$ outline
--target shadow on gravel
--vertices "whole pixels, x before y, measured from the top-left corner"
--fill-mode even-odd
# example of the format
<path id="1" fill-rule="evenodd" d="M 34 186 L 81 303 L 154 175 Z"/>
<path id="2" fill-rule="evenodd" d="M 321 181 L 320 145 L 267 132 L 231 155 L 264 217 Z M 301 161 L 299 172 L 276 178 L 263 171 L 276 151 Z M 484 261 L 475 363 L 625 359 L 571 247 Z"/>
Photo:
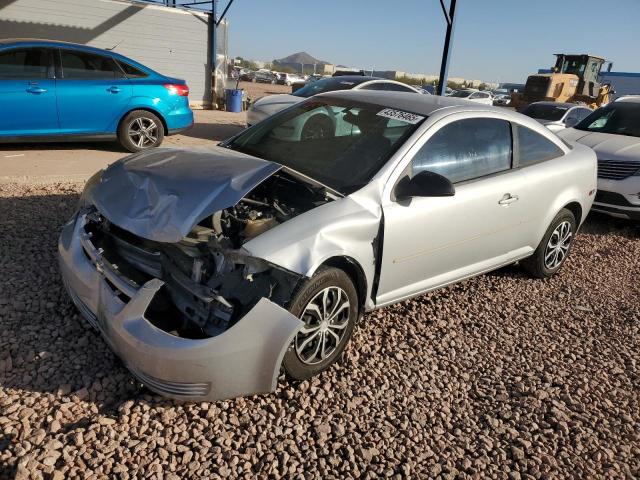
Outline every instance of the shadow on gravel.
<path id="1" fill-rule="evenodd" d="M 0 454 L 6 450 L 14 452 L 15 448 L 15 435 L 8 435 L 0 434 Z M 15 467 L 11 465 L 5 464 L 0 461 L 0 479 L 9 478 L 14 478 L 15 474 Z"/>
<path id="2" fill-rule="evenodd" d="M 181 133 L 181 136 L 216 141 L 220 141 L 225 140 L 236 134 L 244 129 L 244 125 L 231 123 L 227 124 L 211 123 L 196 123 L 189 129 Z"/>
<path id="3" fill-rule="evenodd" d="M 591 212 L 588 216 L 581 229 L 581 233 L 586 234 L 604 235 L 614 233 L 633 240 L 640 238 L 640 222 L 612 217 L 598 212 Z"/>
<path id="4" fill-rule="evenodd" d="M 124 149 L 115 141 L 96 141 L 94 142 L 60 142 L 20 143 L 4 143 L 0 144 L 0 152 L 4 150 L 11 151 L 46 150 L 52 150 L 59 151 L 85 149 L 86 150 L 129 153 Z"/>
<path id="5" fill-rule="evenodd" d="M 74 394 L 84 400 L 93 401 L 108 413 L 115 411 L 120 403 L 140 394 L 140 386 L 129 374 L 105 344 L 100 335 L 88 326 L 72 304 L 60 280 L 56 257 L 57 241 L 62 225 L 69 219 L 77 204 L 78 196 L 76 189 L 68 187 L 66 194 L 61 194 L 14 197 L 0 196 L 0 217 L 2 224 L 0 231 L 0 270 L 2 274 L 0 285 L 0 387 L 6 390 L 12 389 L 66 395 Z M 51 191 L 61 191 L 61 185 L 51 185 Z"/>

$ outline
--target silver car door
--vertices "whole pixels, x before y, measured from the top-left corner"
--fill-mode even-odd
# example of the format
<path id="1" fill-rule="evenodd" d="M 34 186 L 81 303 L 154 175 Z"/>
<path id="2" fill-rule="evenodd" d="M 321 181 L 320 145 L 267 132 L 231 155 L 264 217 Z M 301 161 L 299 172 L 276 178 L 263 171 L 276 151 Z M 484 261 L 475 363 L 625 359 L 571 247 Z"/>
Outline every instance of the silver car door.
<path id="1" fill-rule="evenodd" d="M 517 169 L 521 171 L 524 181 L 519 189 L 519 204 L 521 211 L 521 226 L 518 232 L 522 244 L 527 245 L 532 249 L 536 248 L 541 239 L 541 235 L 548 226 L 542 221 L 554 213 L 549 210 L 562 191 L 567 189 L 567 175 L 571 175 L 575 167 L 569 160 L 574 157 L 565 157 L 565 152 L 550 139 L 527 127 L 514 123 L 513 128 L 515 140 L 514 163 Z"/>
<path id="2" fill-rule="evenodd" d="M 440 173 L 454 183 L 456 191 L 453 197 L 425 197 L 399 201 L 383 195 L 384 237 L 380 276 L 376 303 L 385 304 L 491 269 L 527 255 L 531 250 L 523 246 L 518 230 L 522 214 L 518 205 L 519 191 L 523 183 L 522 172 L 511 169 L 512 157 L 511 125 L 503 119 L 476 117 L 453 120 L 446 122 L 422 144 L 418 144 L 407 153 L 411 160 L 397 178 L 424 170 Z"/>

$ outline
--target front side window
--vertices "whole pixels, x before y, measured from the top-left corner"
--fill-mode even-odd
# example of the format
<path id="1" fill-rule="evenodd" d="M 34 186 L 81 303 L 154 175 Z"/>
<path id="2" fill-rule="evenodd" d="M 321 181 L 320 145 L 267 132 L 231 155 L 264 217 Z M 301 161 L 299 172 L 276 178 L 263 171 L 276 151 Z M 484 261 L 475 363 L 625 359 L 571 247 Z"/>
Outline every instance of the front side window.
<path id="1" fill-rule="evenodd" d="M 27 48 L 25 49 L 17 49 L 0 52 L 0 79 L 9 80 L 18 80 L 22 79 L 29 80 L 48 79 L 48 71 L 51 64 L 50 59 L 50 51 L 42 48 Z"/>
<path id="2" fill-rule="evenodd" d="M 528 128 L 518 125 L 516 129 L 517 140 L 518 150 L 517 148 L 518 162 L 520 166 L 525 166 L 556 158 L 565 153 L 554 143 L 542 135 Z"/>
<path id="3" fill-rule="evenodd" d="M 593 112 L 592 110 L 584 108 L 579 108 L 581 109 L 577 109 L 578 113 L 578 120 L 581 121 Z"/>
<path id="4" fill-rule="evenodd" d="M 576 109 L 572 109 L 566 116 L 564 120 L 565 124 L 572 125 L 573 125 L 579 121 L 578 114 L 578 110 Z"/>
<path id="5" fill-rule="evenodd" d="M 392 91 L 407 92 L 414 93 L 414 91 L 410 88 L 406 86 L 394 83 L 388 82 L 384 84 L 384 90 L 387 91 Z"/>
<path id="6" fill-rule="evenodd" d="M 512 150 L 511 128 L 509 122 L 500 119 L 482 118 L 475 118 L 457 121 L 444 126 L 433 135 L 422 147 L 414 157 L 411 164 L 411 176 L 423 171 L 430 171 L 444 176 L 454 183 L 461 182 L 503 171 L 511 168 Z"/>
<path id="7" fill-rule="evenodd" d="M 62 50 L 61 55 L 62 62 L 63 78 L 68 79 L 94 80 L 103 79 L 113 79 L 122 77 L 119 69 L 112 58 L 85 52 Z"/>
<path id="8" fill-rule="evenodd" d="M 242 133 L 222 146 L 281 164 L 307 176 L 343 194 L 348 194 L 366 185 L 424 120 L 424 116 L 368 103 L 332 98 L 321 98 L 316 100 L 303 102 L 291 108 L 276 114 Z"/>

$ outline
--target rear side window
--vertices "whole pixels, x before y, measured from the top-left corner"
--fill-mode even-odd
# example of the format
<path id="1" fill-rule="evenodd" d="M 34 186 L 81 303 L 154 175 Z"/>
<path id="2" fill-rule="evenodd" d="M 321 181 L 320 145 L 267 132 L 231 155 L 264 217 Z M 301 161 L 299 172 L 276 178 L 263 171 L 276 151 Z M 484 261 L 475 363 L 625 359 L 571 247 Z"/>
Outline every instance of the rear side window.
<path id="1" fill-rule="evenodd" d="M 412 163 L 412 176 L 422 171 L 435 172 L 448 178 L 452 183 L 456 183 L 481 177 L 510 169 L 512 162 L 512 145 L 511 130 L 509 122 L 503 120 L 487 118 L 475 118 L 457 121 L 444 126 L 431 137 L 413 158 Z"/>
<path id="2" fill-rule="evenodd" d="M 66 50 L 62 50 L 61 54 L 63 74 L 63 78 L 68 79 L 84 79 L 88 80 L 109 79 L 113 79 L 122 77 L 122 73 L 115 63 L 115 61 L 110 57 L 84 52 Z"/>
<path id="3" fill-rule="evenodd" d="M 413 92 L 415 91 L 408 87 L 401 85 L 393 83 L 386 83 L 385 86 L 384 90 L 387 91 L 391 91 L 408 92 L 415 93 Z"/>
<path id="4" fill-rule="evenodd" d="M 118 62 L 125 74 L 129 78 L 143 78 L 148 76 L 148 74 L 137 68 L 120 60 Z"/>
<path id="5" fill-rule="evenodd" d="M 516 127 L 517 143 L 517 153 L 520 166 L 525 166 L 556 158 L 560 156 L 564 153 L 560 148 L 551 141 L 538 133 L 528 128 L 519 125 Z"/>
<path id="6" fill-rule="evenodd" d="M 50 51 L 42 48 L 28 48 L 26 49 L 16 49 L 0 53 L 0 79 L 8 80 L 15 79 L 15 80 L 22 79 L 44 79 L 48 78 L 48 71 L 51 64 L 50 59 Z"/>
<path id="7" fill-rule="evenodd" d="M 384 84 L 382 82 L 378 82 L 376 83 L 372 83 L 368 85 L 361 87 L 361 90 L 373 90 L 380 91 L 385 90 Z"/>

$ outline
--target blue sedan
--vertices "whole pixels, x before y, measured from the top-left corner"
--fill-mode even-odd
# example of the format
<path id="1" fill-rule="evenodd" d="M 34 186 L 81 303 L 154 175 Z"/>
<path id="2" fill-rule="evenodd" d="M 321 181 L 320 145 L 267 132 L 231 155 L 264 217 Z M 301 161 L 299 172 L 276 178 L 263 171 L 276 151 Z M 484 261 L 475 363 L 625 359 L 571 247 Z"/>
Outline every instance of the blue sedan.
<path id="1" fill-rule="evenodd" d="M 124 148 L 133 152 L 160 145 L 165 135 L 170 135 L 190 127 L 194 122 L 188 99 L 189 89 L 184 80 L 164 76 L 132 60 L 113 52 L 76 44 L 39 40 L 6 40 L 0 40 L 0 142 L 33 141 L 90 140 L 117 139 Z"/>

